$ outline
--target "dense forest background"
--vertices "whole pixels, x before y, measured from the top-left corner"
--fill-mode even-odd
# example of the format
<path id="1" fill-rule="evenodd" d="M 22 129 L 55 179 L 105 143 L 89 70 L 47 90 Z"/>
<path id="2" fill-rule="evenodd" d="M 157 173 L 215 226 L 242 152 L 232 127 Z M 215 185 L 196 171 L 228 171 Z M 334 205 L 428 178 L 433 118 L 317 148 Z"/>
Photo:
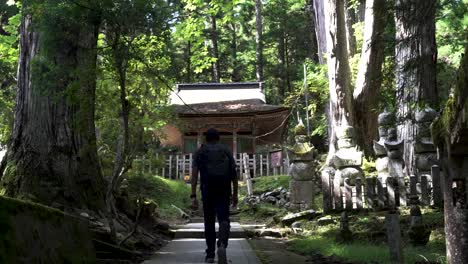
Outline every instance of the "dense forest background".
<path id="1" fill-rule="evenodd" d="M 106 11 L 107 23 L 100 29 L 98 53 L 97 114 L 96 121 L 103 149 L 114 149 L 118 132 L 114 128 L 119 121 L 115 105 L 119 105 L 119 75 L 115 60 L 116 56 L 123 57 L 122 65 L 124 65 L 127 98 L 130 106 L 131 138 L 141 148 L 142 142 L 151 140 L 145 131 L 162 126 L 168 115 L 161 107 L 166 103 L 171 89 L 175 88 L 175 83 L 198 82 L 265 81 L 268 103 L 291 105 L 295 113 L 291 119 L 294 124 L 298 118 L 305 118 L 306 108 L 310 113 L 311 134 L 324 139 L 327 133 L 325 111 L 327 107 L 328 93 L 327 69 L 323 65 L 324 59 L 317 40 L 314 5 L 312 0 L 230 1 L 204 1 L 194 0 L 172 1 L 154 1 L 133 1 L 132 8 L 126 7 L 127 1 L 114 1 L 113 8 Z M 468 24 L 466 0 L 439 0 L 436 4 L 437 82 L 441 106 L 443 105 L 453 84 L 468 33 Z M 13 122 L 13 113 L 18 55 L 20 14 L 21 2 L 9 1 L 0 3 L 0 80 L 0 145 L 4 148 L 7 144 Z M 382 68 L 382 87 L 375 112 L 381 111 L 386 107 L 391 110 L 395 104 L 395 79 L 394 72 L 395 40 L 394 7 L 392 1 L 382 1 L 385 5 L 383 15 L 387 17 L 384 33 L 384 62 Z M 347 0 L 346 5 L 346 27 L 349 34 L 348 45 L 352 88 L 354 86 L 361 57 L 364 26 L 365 1 Z M 304 87 L 307 87 L 310 105 L 305 106 Z M 307 85 L 304 86 L 304 66 L 307 74 Z"/>
<path id="2" fill-rule="evenodd" d="M 124 219 L 124 230 L 135 230 L 138 216 L 122 217 L 122 205 L 132 202 L 134 213 L 145 206 L 139 193 L 133 197 L 123 195 L 120 188 L 134 171 L 132 165 L 139 156 L 150 156 L 159 146 L 159 130 L 176 116 L 168 105 L 169 95 L 177 83 L 258 81 L 264 84 L 268 104 L 284 105 L 290 107 L 289 132 L 303 119 L 307 127 L 307 135 L 322 154 L 319 161 L 324 173 L 334 165 L 335 154 L 342 150 L 352 158 L 358 157 L 360 166 L 362 150 L 367 164 L 375 158 L 373 142 L 379 135 L 402 145 L 400 176 L 418 175 L 415 144 L 424 139 L 444 174 L 445 220 L 448 258 L 458 258 L 467 263 L 467 180 L 462 171 L 466 166 L 467 100 L 466 78 L 468 56 L 462 58 L 468 47 L 468 0 L 235 0 L 231 1 L 211 0 L 2 0 L 0 8 L 0 195 L 37 202 L 63 210 L 85 209 L 101 220 L 107 218 L 110 242 L 118 239 L 114 219 Z M 377 116 L 385 109 L 396 115 L 380 131 L 377 127 Z M 418 113 L 426 110 L 436 121 L 431 135 L 429 125 L 419 125 Z M 293 143 L 292 133 L 285 133 L 284 146 Z"/>

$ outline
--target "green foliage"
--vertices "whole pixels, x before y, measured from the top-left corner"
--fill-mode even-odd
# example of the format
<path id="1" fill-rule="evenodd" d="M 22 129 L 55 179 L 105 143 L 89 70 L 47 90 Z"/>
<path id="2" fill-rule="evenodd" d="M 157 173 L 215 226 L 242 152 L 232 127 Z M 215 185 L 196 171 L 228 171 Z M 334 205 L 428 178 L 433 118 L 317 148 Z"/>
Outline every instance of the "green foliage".
<path id="1" fill-rule="evenodd" d="M 375 213 L 368 215 L 361 215 L 351 216 L 350 225 L 350 230 L 353 232 L 354 242 L 347 244 L 340 244 L 336 242 L 334 238 L 339 232 L 339 216 L 332 216 L 336 223 L 324 226 L 319 226 L 315 221 L 303 223 L 305 230 L 305 235 L 294 238 L 289 245 L 289 249 L 305 255 L 320 253 L 326 256 L 334 256 L 349 261 L 353 261 L 361 263 L 390 263 L 388 247 L 386 243 L 386 236 L 385 223 L 383 214 Z M 426 260 L 442 263 L 446 263 L 445 252 L 445 239 L 443 235 L 443 213 L 429 210 L 423 210 L 423 222 L 425 226 L 431 228 L 432 232 L 429 243 L 424 247 L 414 247 L 409 244 L 407 233 L 403 231 L 403 236 L 405 263 L 413 263 Z M 408 230 L 409 220 L 409 211 L 401 211 L 402 215 L 400 223 L 402 230 Z"/>
<path id="2" fill-rule="evenodd" d="M 17 32 L 21 17 L 19 10 L 21 6 L 20 4 L 7 6 L 5 3 L 0 3 L 0 13 L 1 17 L 0 26 L 0 149 L 7 144 L 13 122 L 13 111 L 15 94 L 16 74 L 16 68 L 18 57 L 18 36 Z M 7 22 L 4 25 L 3 21 Z"/>
<path id="3" fill-rule="evenodd" d="M 439 0 L 439 6 L 437 14 L 436 29 L 436 37 L 438 57 L 437 72 L 437 84 L 441 98 L 441 106 L 443 106 L 449 95 L 450 89 L 454 86 L 461 58 L 465 47 L 468 43 L 468 0 Z"/>
<path id="4" fill-rule="evenodd" d="M 271 191 L 277 188 L 282 187 L 287 189 L 289 186 L 289 182 L 292 178 L 289 176 L 284 175 L 280 175 L 278 176 L 271 176 L 257 177 L 253 182 L 253 190 L 254 194 L 260 194 L 269 191 Z"/>
<path id="5" fill-rule="evenodd" d="M 189 186 L 184 182 L 180 180 L 171 180 L 156 176 L 147 174 L 145 175 L 141 174 L 135 175 L 131 174 L 128 180 L 128 188 L 129 194 L 134 201 L 139 197 L 143 198 L 145 200 L 154 201 L 158 206 L 160 216 L 167 219 L 177 218 L 178 212 L 172 205 L 174 205 L 188 212 L 189 207 L 191 204 L 190 195 L 191 191 Z"/>
<path id="6" fill-rule="evenodd" d="M 324 136 L 327 132 L 327 124 L 325 111 L 327 106 L 329 96 L 328 81 L 326 74 L 327 70 L 326 65 L 319 65 L 309 61 L 306 62 L 307 70 L 307 86 L 309 94 L 309 98 L 308 100 L 309 104 L 306 108 L 303 84 L 303 79 L 294 83 L 298 87 L 302 87 L 293 91 L 285 100 L 284 104 L 292 108 L 292 110 L 297 112 L 299 116 L 305 119 L 305 111 L 309 111 L 309 115 L 311 127 L 311 135 Z M 298 122 L 297 120 L 291 120 L 295 126 Z"/>

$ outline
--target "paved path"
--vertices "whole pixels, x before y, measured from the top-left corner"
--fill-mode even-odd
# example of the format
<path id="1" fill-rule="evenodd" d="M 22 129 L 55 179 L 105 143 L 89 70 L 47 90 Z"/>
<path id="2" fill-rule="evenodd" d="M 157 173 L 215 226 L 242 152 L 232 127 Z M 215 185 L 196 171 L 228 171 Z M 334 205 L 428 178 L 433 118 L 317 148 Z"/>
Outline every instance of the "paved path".
<path id="1" fill-rule="evenodd" d="M 176 231 L 175 239 L 157 252 L 155 254 L 150 260 L 143 262 L 143 264 L 164 264 L 187 263 L 204 263 L 206 245 L 203 236 L 203 223 L 191 223 L 184 226 L 180 226 Z M 228 262 L 232 264 L 260 264 L 260 262 L 255 254 L 255 253 L 245 238 L 243 230 L 239 223 L 234 222 L 230 224 L 232 233 L 227 250 L 227 254 Z M 217 263 L 217 259 L 215 259 L 215 263 Z"/>

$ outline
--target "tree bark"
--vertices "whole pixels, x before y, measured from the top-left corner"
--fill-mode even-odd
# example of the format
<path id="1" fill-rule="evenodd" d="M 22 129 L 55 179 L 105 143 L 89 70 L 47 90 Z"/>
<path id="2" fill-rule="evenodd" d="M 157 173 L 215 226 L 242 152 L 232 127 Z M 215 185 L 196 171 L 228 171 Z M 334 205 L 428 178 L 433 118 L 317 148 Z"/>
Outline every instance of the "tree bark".
<path id="1" fill-rule="evenodd" d="M 465 54 L 462 60 L 458 75 L 457 84 L 453 90 L 441 117 L 432 124 L 432 134 L 434 139 L 434 143 L 438 145 L 438 152 L 441 153 L 442 168 L 444 172 L 442 180 L 442 185 L 444 196 L 445 233 L 448 263 L 453 264 L 457 264 L 468 263 L 468 177 L 465 170 L 468 166 L 468 58 L 468 45 L 465 48 Z"/>
<path id="2" fill-rule="evenodd" d="M 287 82 L 286 77 L 287 79 L 286 70 L 286 56 L 285 37 L 284 26 L 280 24 L 280 27 L 278 39 L 278 50 L 277 48 L 278 56 L 278 70 L 277 75 L 279 83 L 279 94 L 282 101 L 285 98 L 287 86 Z"/>
<path id="3" fill-rule="evenodd" d="M 258 83 L 263 81 L 263 31 L 262 10 L 262 1 L 260 0 L 255 0 L 255 5 L 256 27 L 256 33 L 255 37 L 256 45 L 256 75 Z"/>
<path id="4" fill-rule="evenodd" d="M 211 55 L 215 60 L 212 64 L 212 81 L 215 82 L 219 83 L 220 81 L 220 70 L 219 55 L 218 42 L 218 38 L 217 23 L 215 15 L 210 16 L 211 22 L 211 33 L 210 35 L 212 44 L 211 51 Z"/>
<path id="5" fill-rule="evenodd" d="M 361 22 L 365 21 L 365 18 L 366 0 L 359 0 L 358 6 L 357 9 L 357 22 Z"/>
<path id="6" fill-rule="evenodd" d="M 384 59 L 384 33 L 386 21 L 386 0 L 366 0 L 366 8 L 363 43 L 360 62 L 356 82 L 356 86 L 353 93 L 354 101 L 355 124 L 356 131 L 360 131 L 356 135 L 356 139 L 359 146 L 361 146 L 366 156 L 368 157 L 373 155 L 373 140 L 378 138 L 377 120 L 378 112 L 378 100 L 377 100 L 382 82 L 382 66 Z"/>
<path id="7" fill-rule="evenodd" d="M 348 55 L 349 57 L 353 57 L 355 55 L 356 51 L 356 41 L 355 34 L 353 26 L 357 21 L 355 10 L 351 5 L 350 0 L 346 0 L 345 14 L 346 18 L 346 31 L 347 35 Z"/>
<path id="8" fill-rule="evenodd" d="M 327 35 L 327 48 L 328 56 L 327 60 L 328 68 L 330 99 L 330 106 L 331 128 L 332 132 L 329 136 L 329 151 L 327 159 L 327 164 L 331 163 L 331 159 L 336 151 L 336 138 L 335 131 L 337 127 L 349 125 L 353 125 L 352 93 L 352 89 L 350 83 L 350 72 L 348 58 L 346 32 L 345 15 L 344 0 L 327 0 L 325 5 L 326 23 L 326 27 L 329 31 Z"/>
<path id="9" fill-rule="evenodd" d="M 325 12 L 324 1 L 322 0 L 311 0 L 309 1 L 313 1 L 315 20 L 315 30 L 317 42 L 318 55 L 318 59 L 320 64 L 324 64 L 325 62 L 324 58 L 325 58 L 327 51 L 327 36 L 325 25 L 326 21 L 325 20 Z"/>
<path id="10" fill-rule="evenodd" d="M 238 47 L 237 40 L 237 36 L 236 25 L 235 23 L 231 23 L 231 37 L 232 35 L 231 42 L 231 54 L 232 66 L 231 81 L 233 82 L 237 82 L 241 81 L 240 70 L 239 64 L 237 56 L 237 45 Z"/>
<path id="11" fill-rule="evenodd" d="M 405 143 L 404 154 L 405 167 L 407 175 L 416 174 L 414 148 L 414 144 L 416 131 L 415 124 L 415 113 L 418 107 L 428 105 L 433 107 L 437 106 L 438 96 L 436 86 L 436 62 L 435 27 L 435 14 L 436 0 L 397 0 L 395 6 L 396 42 L 395 54 L 396 72 L 396 83 L 397 109 L 396 113 L 398 125 L 399 139 L 404 139 Z"/>
<path id="12" fill-rule="evenodd" d="M 98 30 L 100 22 L 96 13 L 89 9 L 82 8 L 72 4 L 62 4 L 60 12 L 49 11 L 28 13 L 28 4 L 24 2 L 22 21 L 20 28 L 20 51 L 18 77 L 18 86 L 15 111 L 15 119 L 5 172 L 2 178 L 2 186 L 7 196 L 27 198 L 47 205 L 89 208 L 98 211 L 104 209 L 104 199 L 103 195 L 104 183 L 98 162 L 94 119 L 97 47 Z M 53 30 L 49 25 L 54 24 Z M 46 18 L 48 23 L 43 23 Z"/>
<path id="13" fill-rule="evenodd" d="M 317 63 L 319 63 L 318 54 L 318 47 L 315 29 L 316 28 L 315 21 L 315 13 L 314 9 L 313 0 L 307 0 L 305 6 L 305 11 L 307 16 L 309 28 L 310 35 L 308 43 L 309 42 L 310 43 L 308 51 L 308 57 L 313 61 Z"/>

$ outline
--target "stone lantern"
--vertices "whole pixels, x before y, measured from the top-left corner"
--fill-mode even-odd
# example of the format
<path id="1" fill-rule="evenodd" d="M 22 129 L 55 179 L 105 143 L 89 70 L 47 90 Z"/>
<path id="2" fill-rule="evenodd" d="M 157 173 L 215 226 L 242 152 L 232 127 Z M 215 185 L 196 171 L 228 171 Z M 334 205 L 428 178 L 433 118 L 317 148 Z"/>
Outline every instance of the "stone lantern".
<path id="1" fill-rule="evenodd" d="M 315 175 L 314 156 L 315 149 L 313 145 L 309 143 L 305 127 L 301 120 L 294 130 L 295 134 L 295 143 L 293 147 L 288 149 L 290 157 L 291 163 L 289 170 L 289 174 L 292 178 L 290 181 L 290 201 L 293 206 L 305 208 L 309 208 L 313 205 L 314 195 L 314 179 Z"/>

